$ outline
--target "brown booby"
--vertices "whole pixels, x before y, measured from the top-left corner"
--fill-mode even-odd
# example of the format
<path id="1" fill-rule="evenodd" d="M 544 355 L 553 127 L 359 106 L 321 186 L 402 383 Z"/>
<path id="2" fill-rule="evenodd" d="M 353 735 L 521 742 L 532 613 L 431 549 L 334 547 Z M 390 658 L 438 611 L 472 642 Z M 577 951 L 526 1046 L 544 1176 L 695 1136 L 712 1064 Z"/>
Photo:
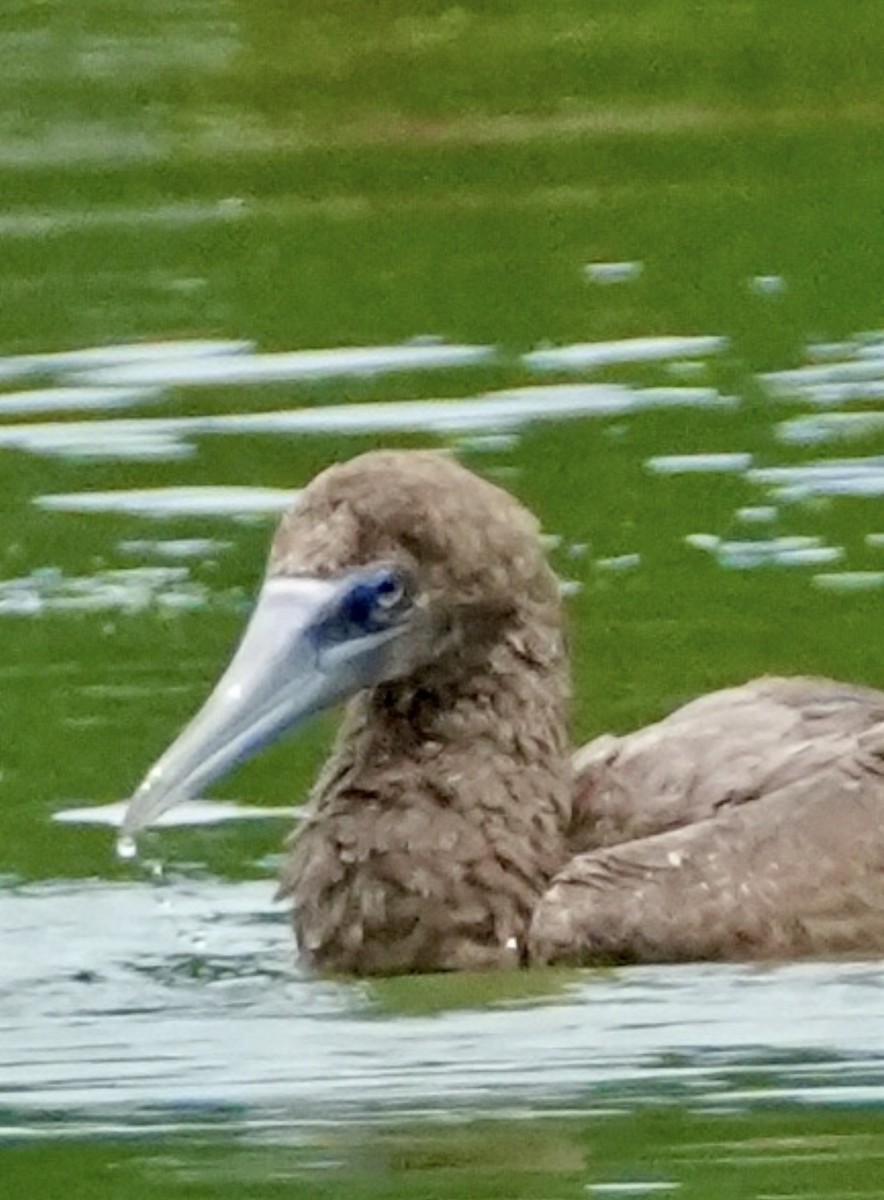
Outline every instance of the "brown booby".
<path id="1" fill-rule="evenodd" d="M 201 711 L 150 771 L 130 802 L 121 837 L 129 838 L 177 801 L 198 795 L 208 784 L 310 713 L 346 701 L 343 724 L 283 867 L 281 894 L 291 898 L 300 953 L 319 970 L 366 975 L 507 967 L 521 964 L 733 960 L 876 954 L 884 951 L 884 692 L 812 678 L 765 678 L 695 700 L 659 723 L 623 737 L 604 735 L 573 755 L 567 733 L 569 681 L 559 585 L 545 557 L 537 522 L 512 496 L 438 452 L 379 451 L 330 468 L 313 480 L 279 524 L 257 605 L 233 660 Z"/>

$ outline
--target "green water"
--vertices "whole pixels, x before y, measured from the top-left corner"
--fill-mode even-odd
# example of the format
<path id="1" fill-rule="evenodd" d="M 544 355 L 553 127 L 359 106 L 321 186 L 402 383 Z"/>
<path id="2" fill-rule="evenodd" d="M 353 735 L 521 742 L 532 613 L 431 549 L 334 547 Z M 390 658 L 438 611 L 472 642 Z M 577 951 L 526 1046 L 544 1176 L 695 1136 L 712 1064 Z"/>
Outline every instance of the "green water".
<path id="1" fill-rule="evenodd" d="M 4 1151 L 22 1182 L 22 1195 L 35 1177 L 44 1181 L 46 1195 L 69 1194 L 74 1200 L 123 1196 L 223 1196 L 386 1197 L 406 1194 L 428 1200 L 439 1196 L 530 1197 L 597 1195 L 662 1195 L 734 1197 L 769 1195 L 880 1196 L 880 1164 L 884 1143 L 879 1119 L 866 1113 L 813 1113 L 800 1117 L 782 1111 L 714 1118 L 666 1110 L 623 1117 L 600 1116 L 580 1122 L 538 1117 L 530 1125 L 516 1118 L 506 1124 L 481 1122 L 434 1131 L 419 1127 L 381 1130 L 368 1135 L 340 1130 L 326 1132 L 307 1146 L 280 1144 L 230 1147 L 209 1139 L 174 1139 L 83 1146 L 15 1147 Z"/>
<path id="2" fill-rule="evenodd" d="M 884 491 L 785 500 L 745 470 L 661 474 L 648 465 L 657 456 L 744 452 L 757 469 L 884 453 L 880 427 L 838 444 L 785 441 L 783 423 L 827 408 L 819 399 L 770 395 L 760 375 L 811 361 L 814 343 L 850 342 L 818 355 L 854 361 L 881 342 L 851 338 L 884 327 L 884 23 L 877 3 L 509 3 L 60 3 L 19 2 L 0 11 L 0 716 L 0 1188 L 9 1196 L 379 1195 L 552 1197 L 677 1191 L 704 1196 L 881 1195 L 884 976 L 876 964 L 626 971 L 498 980 L 406 980 L 369 987 L 307 979 L 295 968 L 285 918 L 270 901 L 285 819 L 210 824 L 153 835 L 148 851 L 165 861 L 165 887 L 116 862 L 109 828 L 52 823 L 53 813 L 123 799 L 207 692 L 233 645 L 261 571 L 274 516 L 135 515 L 47 508 L 47 496 L 131 489 L 218 486 L 298 488 L 327 463 L 377 445 L 445 445 L 516 492 L 559 540 L 552 558 L 571 588 L 575 740 L 654 719 L 695 693 L 766 672 L 813 672 L 884 685 L 881 639 Z M 120 411 L 1 412 L 4 394 L 84 381 L 56 370 L 5 378 L 13 356 L 147 340 L 248 339 L 264 351 L 392 344 L 426 335 L 498 349 L 483 366 L 261 384 L 169 387 Z M 251 413 L 354 406 L 435 399 L 586 380 L 647 387 L 700 386 L 735 403 L 639 411 L 478 431 L 193 434 L 167 453 L 137 454 L 103 433 L 87 451 L 46 448 L 49 424 Z M 521 356 L 539 346 L 672 334 L 727 337 L 727 349 L 693 363 L 626 362 L 593 372 L 534 372 Z M 327 718 L 238 771 L 213 794 L 268 809 L 300 803 L 334 726 Z M 746 537 L 740 508 L 774 505 L 761 537 L 813 536 L 833 560 L 732 570 L 684 539 Z M 585 278 L 587 262 L 640 262 L 634 278 L 605 285 Z M 881 400 L 872 385 L 841 401 L 841 410 L 875 413 Z M 868 571 L 863 588 L 831 587 L 818 576 Z M 161 543 L 202 539 L 180 558 Z M 12 425 L 31 449 L 10 447 Z"/>

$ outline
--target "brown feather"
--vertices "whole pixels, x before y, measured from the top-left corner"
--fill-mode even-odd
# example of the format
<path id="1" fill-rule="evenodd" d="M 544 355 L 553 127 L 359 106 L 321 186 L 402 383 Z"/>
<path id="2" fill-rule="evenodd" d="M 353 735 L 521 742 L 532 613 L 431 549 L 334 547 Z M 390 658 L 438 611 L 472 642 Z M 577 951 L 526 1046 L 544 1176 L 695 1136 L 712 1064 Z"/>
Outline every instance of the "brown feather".
<path id="1" fill-rule="evenodd" d="M 568 682 L 558 587 L 542 551 L 536 520 L 510 496 L 441 454 L 380 451 L 332 468 L 314 481 L 282 522 L 269 558 L 271 574 L 330 576 L 380 559 L 398 562 L 414 573 L 429 620 L 421 665 L 403 678 L 350 701 L 334 751 L 312 793 L 308 816 L 293 837 L 280 889 L 293 900 L 295 929 L 304 956 L 320 969 L 364 974 L 512 966 L 523 960 L 576 962 L 764 958 L 884 952 L 884 692 L 814 679 L 764 679 L 697 699 L 655 725 L 623 737 L 599 737 L 570 758 L 566 733 Z"/>

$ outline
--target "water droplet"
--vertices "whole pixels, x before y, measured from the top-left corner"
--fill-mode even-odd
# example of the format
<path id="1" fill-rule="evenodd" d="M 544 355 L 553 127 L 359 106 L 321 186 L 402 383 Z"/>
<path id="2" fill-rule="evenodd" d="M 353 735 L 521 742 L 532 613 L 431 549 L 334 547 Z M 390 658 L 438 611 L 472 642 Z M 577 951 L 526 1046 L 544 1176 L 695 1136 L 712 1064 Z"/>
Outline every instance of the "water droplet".
<path id="1" fill-rule="evenodd" d="M 128 834 L 124 834 L 119 836 L 116 842 L 116 853 L 118 858 L 123 861 L 133 861 L 137 856 L 137 844 L 135 838 Z"/>

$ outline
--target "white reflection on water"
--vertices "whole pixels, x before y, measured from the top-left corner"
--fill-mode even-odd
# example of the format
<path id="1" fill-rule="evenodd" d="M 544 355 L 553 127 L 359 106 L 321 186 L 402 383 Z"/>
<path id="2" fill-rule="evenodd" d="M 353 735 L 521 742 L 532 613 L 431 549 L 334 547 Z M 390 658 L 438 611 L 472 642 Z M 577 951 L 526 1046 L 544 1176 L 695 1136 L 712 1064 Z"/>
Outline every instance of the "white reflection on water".
<path id="1" fill-rule="evenodd" d="M 842 547 L 824 545 L 818 536 L 792 535 L 739 539 L 723 539 L 711 534 L 688 534 L 685 540 L 692 547 L 711 553 L 722 567 L 741 570 L 767 566 L 799 567 L 829 564 L 840 561 L 845 555 Z"/>
<path id="2" fill-rule="evenodd" d="M 814 585 L 824 590 L 843 592 L 850 592 L 879 589 L 884 586 L 884 572 L 878 571 L 846 571 L 834 573 L 826 573 L 815 575 L 813 579 Z"/>
<path id="3" fill-rule="evenodd" d="M 812 496 L 884 496 L 884 456 L 867 456 L 863 457 L 823 460 L 795 466 L 752 469 L 747 472 L 747 477 L 751 482 L 772 487 L 774 495 L 785 500 L 798 500 Z"/>
<path id="4" fill-rule="evenodd" d="M 811 384 L 804 384 L 797 389 L 791 388 L 782 393 L 784 397 L 794 393 L 801 400 L 817 407 L 836 406 L 855 401 L 879 400 L 884 398 L 884 381 L 877 378 L 858 382 L 838 382 Z M 880 373 L 884 375 L 884 358 L 880 363 Z"/>
<path id="5" fill-rule="evenodd" d="M 190 457 L 194 452 L 194 447 L 182 441 L 167 429 L 167 423 L 164 419 L 146 420 L 62 422 L 0 426 L 0 445 L 25 451 L 58 456 L 75 460 L 170 460 Z"/>
<path id="6" fill-rule="evenodd" d="M 607 383 L 574 382 L 516 387 L 468 397 L 285 408 L 278 411 L 92 421 L 39 422 L 0 426 L 0 446 L 77 459 L 179 458 L 195 453 L 194 439 L 209 434 L 266 435 L 398 433 L 414 431 L 459 438 L 461 449 L 510 449 L 516 431 L 536 421 L 627 416 L 653 409 L 734 409 L 739 400 L 710 386 L 640 387 Z M 0 360 L 0 369 L 49 372 L 65 378 L 67 386 L 6 396 L 10 406 L 31 404 L 48 409 L 55 403 L 101 407 L 161 393 L 166 385 L 257 383 L 405 369 L 430 369 L 492 361 L 498 355 L 492 346 L 452 346 L 432 337 L 398 345 L 256 354 L 249 342 L 178 342 L 126 345 Z M 818 496 L 884 496 L 884 458 L 829 459 L 796 465 L 756 467 L 748 451 L 658 454 L 646 460 L 646 468 L 657 475 L 733 474 L 787 502 Z M 172 488 L 49 495 L 35 500 L 43 508 L 74 512 L 112 511 L 145 516 L 219 515 L 245 519 L 284 510 L 293 494 L 272 488 Z M 824 361 L 760 377 L 773 394 L 793 396 L 815 407 L 884 393 L 884 338 L 872 332 L 835 345 L 808 347 L 808 357 Z M 589 343 L 533 352 L 520 360 L 527 367 L 579 372 L 608 365 L 703 358 L 725 349 L 724 339 L 712 337 L 656 337 Z M 760 537 L 750 529 L 746 535 L 691 534 L 688 543 L 707 551 L 725 568 L 825 566 L 844 559 L 844 548 L 801 535 Z M 44 583 L 28 579 L 8 581 L 0 592 L 0 612 L 31 612 L 46 607 L 138 606 L 150 600 L 141 582 L 137 594 L 121 579 L 96 578 L 93 587 L 80 580 L 65 593 L 48 593 Z M 778 424 L 775 435 L 781 443 L 810 444 L 876 433 L 884 414 L 866 411 L 815 413 Z M 814 576 L 816 586 L 843 591 L 875 586 L 874 573 L 847 570 Z M 205 594 L 179 585 L 155 593 L 166 604 L 195 605 L 205 602 Z M 735 516 L 741 525 L 775 520 L 778 510 L 771 505 L 741 505 Z"/>
<path id="7" fill-rule="evenodd" d="M 430 340 L 397 346 L 348 347 L 246 355 L 220 358 L 200 357 L 137 362 L 84 371 L 81 377 L 86 384 L 109 386 L 226 386 L 356 375 L 483 365 L 493 360 L 497 353 L 494 347 L 451 345 Z"/>
<path id="8" fill-rule="evenodd" d="M 586 264 L 583 269 L 584 278 L 593 283 L 604 285 L 620 284 L 637 281 L 644 273 L 644 264 L 640 261 L 631 261 L 603 262 L 599 261 Z"/>
<path id="9" fill-rule="evenodd" d="M 867 356 L 836 362 L 810 365 L 788 370 L 767 373 L 761 376 L 761 380 L 773 394 L 778 396 L 801 395 L 817 385 L 838 385 L 880 380 L 884 375 L 884 347 L 870 350 Z"/>
<path id="10" fill-rule="evenodd" d="M 430 1015 L 409 1015 L 409 995 L 427 996 L 427 981 L 400 980 L 393 992 L 367 984 L 310 979 L 295 967 L 286 916 L 272 910 L 270 882 L 227 884 L 205 879 L 168 885 L 87 883 L 0 890 L 0 1096 L 10 1130 L 64 1112 L 69 1133 L 113 1118 L 121 1124 L 202 1121 L 211 1113 L 245 1126 L 376 1117 L 384 1112 L 472 1111 L 512 1105 L 568 1107 L 578 1104 L 634 1105 L 636 1098 L 677 1097 L 698 1108 L 787 1094 L 838 1101 L 884 1097 L 884 967 L 874 964 L 649 967 L 548 976 L 548 995 L 527 1000 L 501 978 L 496 1001 L 469 1004 L 468 980 L 462 1008 L 451 996 L 451 979 L 440 981 L 440 1007 Z"/>
<path id="11" fill-rule="evenodd" d="M 796 418 L 782 422 L 776 428 L 777 439 L 785 444 L 800 445 L 819 445 L 865 438 L 884 430 L 884 412 L 863 411 L 851 412 L 824 413 Z"/>
<path id="12" fill-rule="evenodd" d="M 201 560 L 232 548 L 233 542 L 214 538 L 195 538 L 149 539 L 124 539 L 118 543 L 118 548 L 124 553 L 140 557 L 157 557 L 178 560 L 196 558 Z"/>
<path id="13" fill-rule="evenodd" d="M 291 504 L 298 493 L 292 490 L 264 487 L 230 486 L 181 486 L 162 488 L 128 489 L 53 494 L 37 497 L 34 501 L 39 507 L 54 511 L 80 513 L 97 513 L 110 512 L 147 517 L 194 516 L 249 517 L 280 513 Z"/>
<path id="14" fill-rule="evenodd" d="M 618 364 L 658 362 L 676 358 L 709 357 L 723 352 L 727 346 L 727 339 L 717 336 L 663 336 L 624 339 L 602 342 L 582 343 L 561 347 L 538 350 L 524 356 L 523 361 L 530 368 L 541 370 L 584 370 Z"/>
<path id="15" fill-rule="evenodd" d="M 117 388 L 57 387 L 7 393 L 0 393 L 0 415 L 35 414 L 42 412 L 115 409 L 153 401 L 163 396 L 160 388 Z"/>
<path id="16" fill-rule="evenodd" d="M 31 616 L 50 611 L 91 612 L 114 610 L 137 612 L 155 605 L 171 609 L 191 609 L 203 607 L 210 599 L 209 589 L 204 585 L 190 579 L 187 567 L 155 566 L 141 566 L 129 568 L 99 571 L 91 575 L 70 577 L 56 568 L 39 568 L 25 576 L 0 581 L 0 616 Z"/>
<path id="17" fill-rule="evenodd" d="M 752 465 L 752 455 L 744 452 L 731 453 L 713 453 L 655 456 L 647 460 L 646 465 L 652 472 L 660 474 L 710 473 L 743 473 Z"/>
<path id="18" fill-rule="evenodd" d="M 782 295 L 787 289 L 787 282 L 781 275 L 773 274 L 762 274 L 753 276 L 747 281 L 749 290 L 757 295 L 766 296 L 775 296 Z"/>
<path id="19" fill-rule="evenodd" d="M 220 199 L 173 201 L 149 207 L 108 207 L 37 212 L 31 210 L 0 213 L 0 236 L 7 238 L 37 238 L 63 234 L 68 232 L 138 230 L 154 227 L 176 229 L 222 222 L 227 223 L 253 214 L 255 206 L 238 197 L 224 197 Z M 0 143 L 0 157 L 4 148 Z M 188 282 L 185 276 L 185 289 Z"/>
<path id="20" fill-rule="evenodd" d="M 124 343 L 90 347 L 66 351 L 56 351 L 23 355 L 0 357 L 0 380 L 45 375 L 55 376 L 101 368 L 133 366 L 140 363 L 173 362 L 179 359 L 189 360 L 249 353 L 254 349 L 253 343 L 245 340 L 181 339 L 172 341 Z"/>
<path id="21" fill-rule="evenodd" d="M 340 434 L 418 432 L 441 434 L 513 430 L 535 422 L 626 414 L 664 407 L 732 408 L 735 400 L 718 394 L 714 389 L 681 387 L 634 389 L 620 385 L 596 384 L 566 384 L 509 389 L 461 399 L 437 399 L 333 405 L 266 412 L 159 418 L 134 418 L 103 421 L 38 423 L 0 426 L 0 446 L 70 458 L 158 456 L 188 453 L 192 449 L 184 439 L 210 434 L 251 435 Z"/>

